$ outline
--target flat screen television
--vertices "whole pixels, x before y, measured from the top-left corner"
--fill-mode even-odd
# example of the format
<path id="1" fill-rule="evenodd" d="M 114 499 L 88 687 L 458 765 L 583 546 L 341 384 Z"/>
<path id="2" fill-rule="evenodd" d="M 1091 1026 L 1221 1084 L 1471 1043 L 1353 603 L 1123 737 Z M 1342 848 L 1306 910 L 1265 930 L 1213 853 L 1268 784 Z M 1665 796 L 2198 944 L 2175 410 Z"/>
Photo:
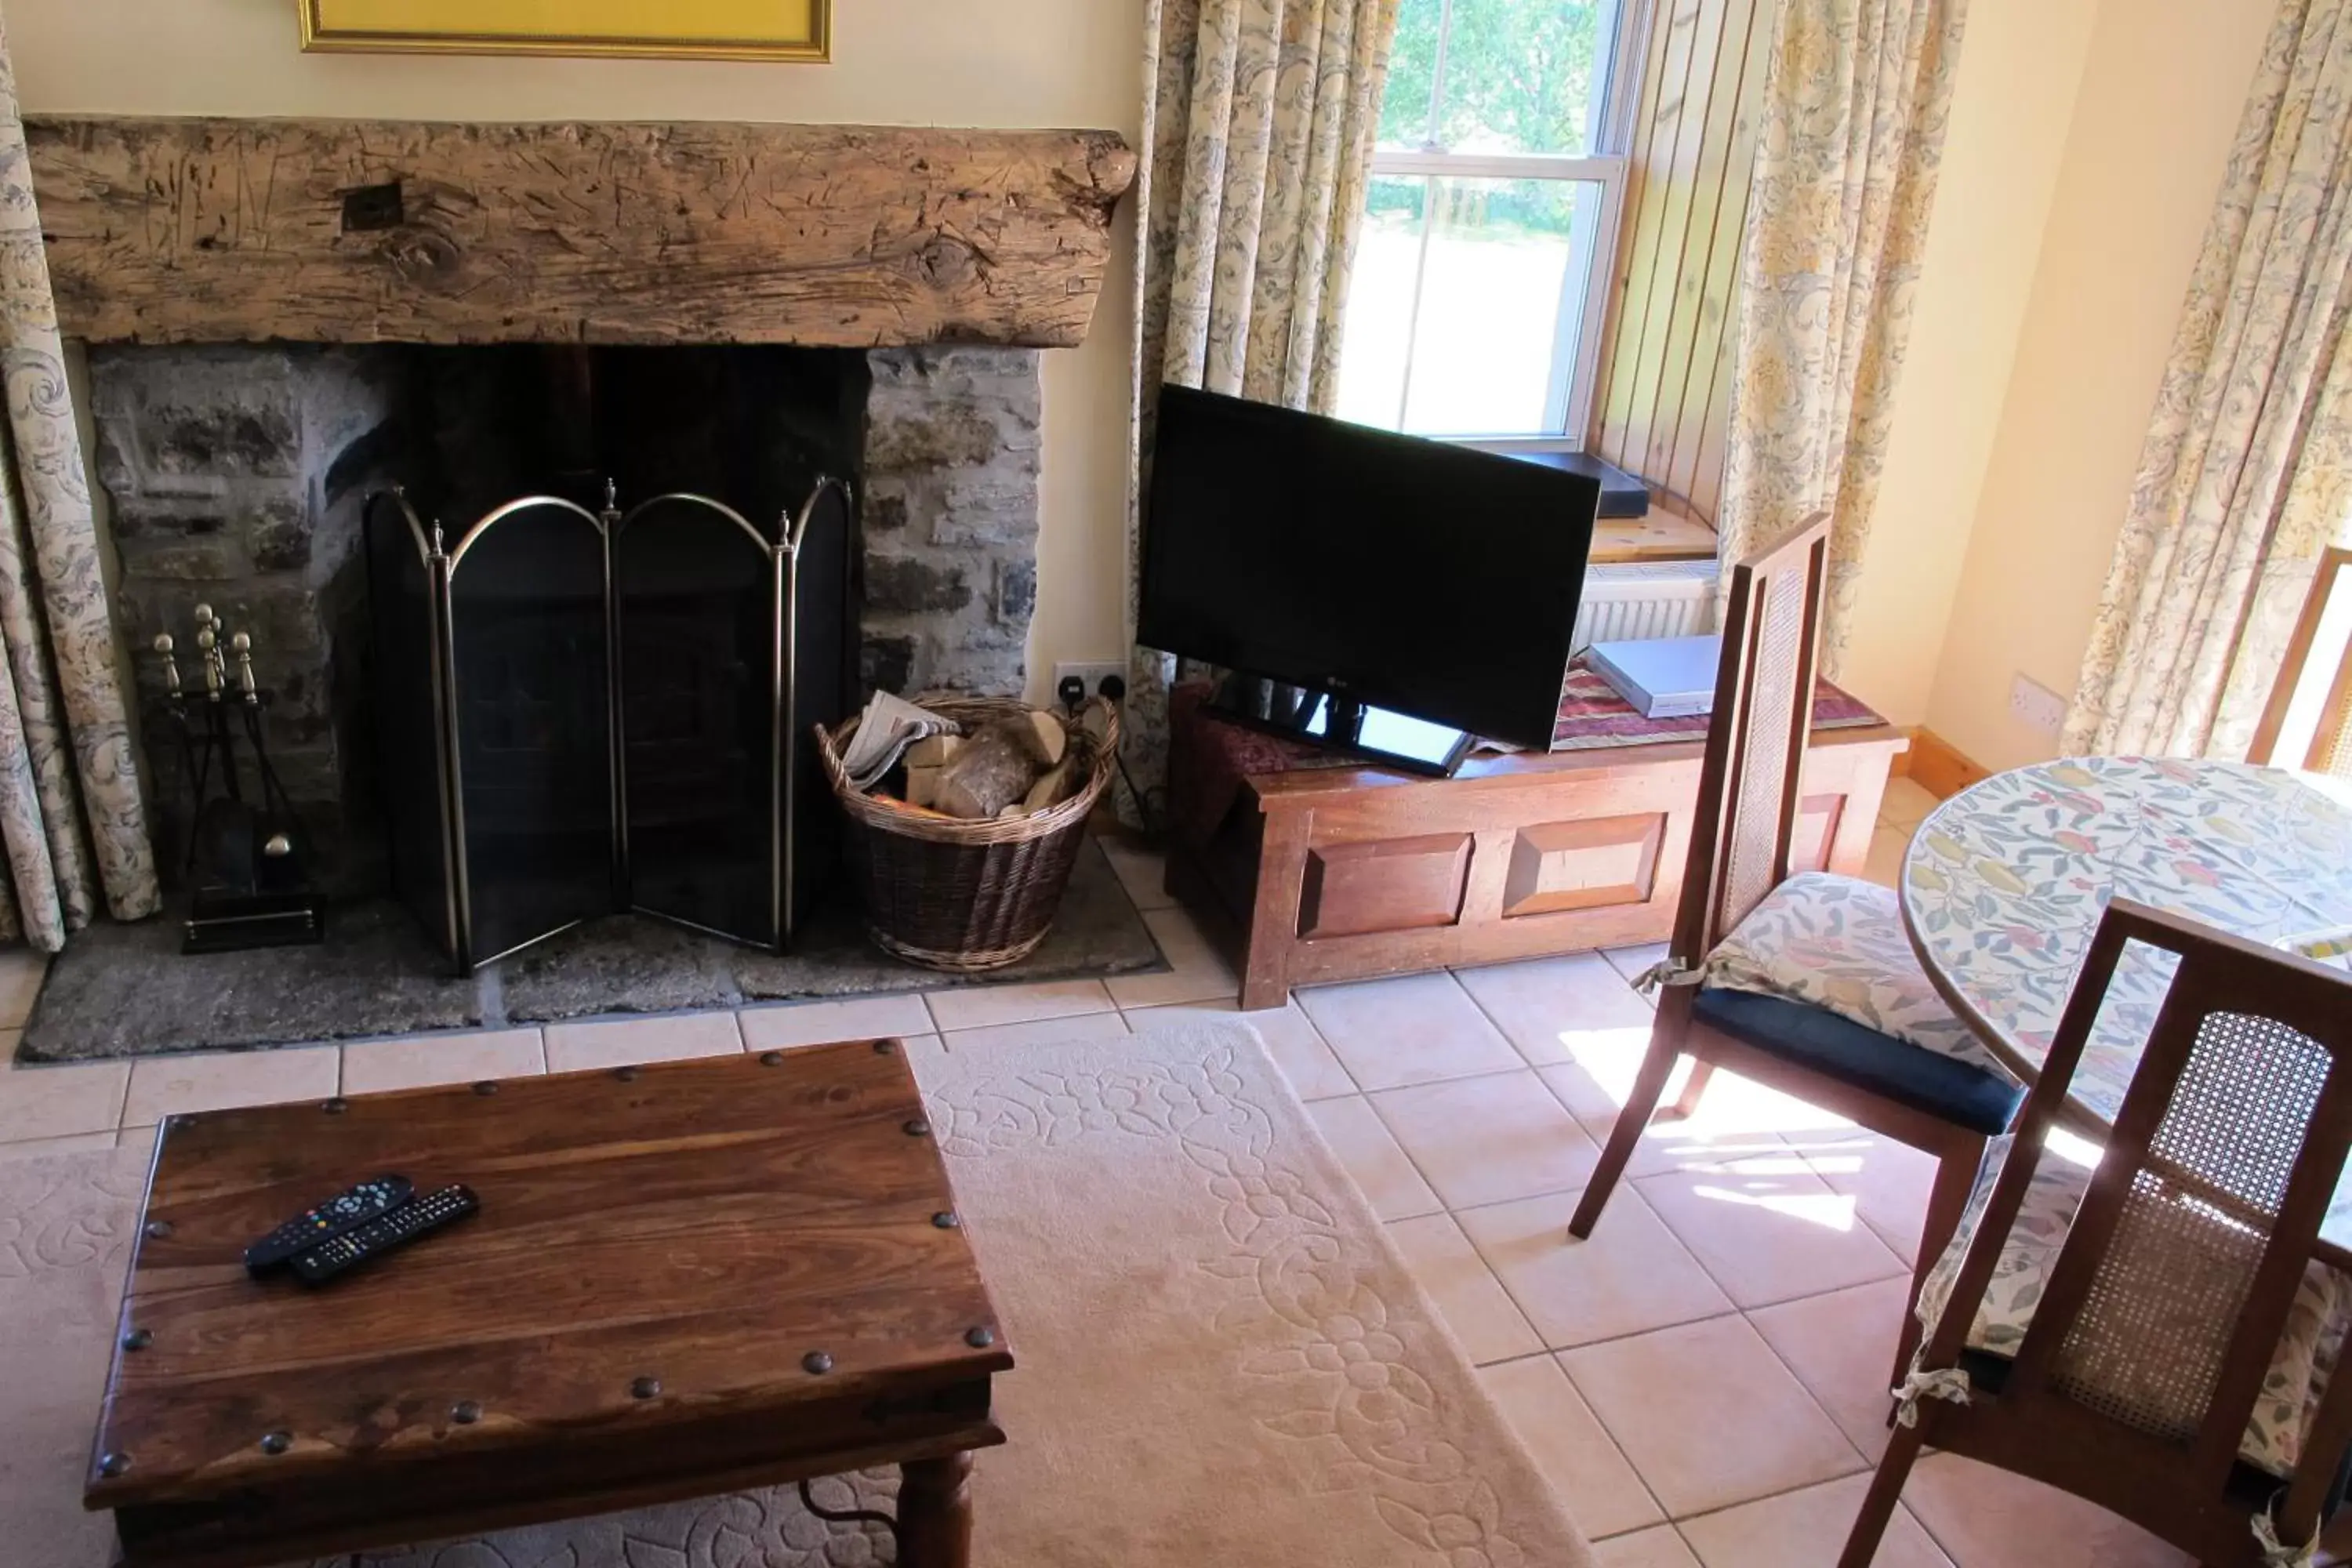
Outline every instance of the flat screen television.
<path id="1" fill-rule="evenodd" d="M 1139 642 L 1159 650 L 1525 748 L 1548 749 L 1552 740 L 1601 493 L 1595 479 L 1518 459 L 1174 385 L 1162 390 L 1143 535 Z"/>

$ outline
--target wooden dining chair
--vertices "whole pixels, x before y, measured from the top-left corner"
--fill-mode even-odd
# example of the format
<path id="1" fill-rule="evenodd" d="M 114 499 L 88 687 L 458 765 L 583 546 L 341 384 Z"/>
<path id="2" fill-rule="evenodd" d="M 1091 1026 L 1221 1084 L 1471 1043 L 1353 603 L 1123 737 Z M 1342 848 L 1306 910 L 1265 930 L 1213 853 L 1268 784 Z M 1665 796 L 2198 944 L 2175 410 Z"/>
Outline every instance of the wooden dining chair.
<path id="1" fill-rule="evenodd" d="M 1936 993 L 1909 946 L 1893 890 L 1844 876 L 1789 873 L 1800 776 L 1811 725 L 1830 524 L 1819 516 L 1791 536 L 1734 567 L 1686 869 L 1667 961 L 1644 978 L 1664 984 L 1647 1053 L 1569 1228 L 1577 1238 L 1589 1237 L 1682 1058 L 1694 1064 L 1674 1114 L 1693 1112 L 1715 1067 L 1723 1066 L 1933 1156 L 1939 1163 L 1922 1234 L 1921 1268 L 1939 1255 L 1958 1220 L 1988 1139 L 2007 1129 L 2024 1093 Z"/>
<path id="2" fill-rule="evenodd" d="M 2248 760 L 2258 764 L 2279 763 L 2339 777 L 2352 777 L 2352 642 L 2319 647 L 2318 637 L 2340 592 L 2352 584 L 2352 548 L 2336 547 L 2324 551 L 2315 577 L 2291 637 L 2280 674 L 2249 749 Z M 2305 694 L 2321 696 L 2310 740 L 2295 754 L 2282 758 L 2275 756 L 2293 711 Z M 2325 679 L 2324 695 L 2315 682 Z M 2315 658 L 2333 661 L 2315 665 Z"/>
<path id="3" fill-rule="evenodd" d="M 2100 922 L 2014 1136 L 1988 1161 L 1959 1231 L 1920 1296 L 1928 1342 L 1896 1392 L 1898 1423 L 1840 1561 L 1847 1568 L 1869 1563 L 1920 1447 L 1928 1443 L 2069 1491 L 2128 1519 L 2213 1568 L 2294 1562 L 2316 1532 L 2352 1436 L 2352 1379 L 2334 1376 L 2352 1307 L 2352 1283 L 2312 1257 L 2352 1139 L 2352 976 L 2139 905 L 2117 900 Z M 2178 955 L 2178 965 L 2095 1171 L 2071 1164 L 2045 1144 L 2126 945 Z"/>

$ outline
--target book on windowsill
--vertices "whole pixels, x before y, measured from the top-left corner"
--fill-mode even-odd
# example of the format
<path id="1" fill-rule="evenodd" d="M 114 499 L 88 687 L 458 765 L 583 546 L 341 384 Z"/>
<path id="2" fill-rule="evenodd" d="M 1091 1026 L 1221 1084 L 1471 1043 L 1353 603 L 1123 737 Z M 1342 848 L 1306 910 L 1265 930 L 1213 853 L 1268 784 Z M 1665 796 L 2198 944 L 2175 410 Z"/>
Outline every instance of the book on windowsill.
<path id="1" fill-rule="evenodd" d="M 1640 713 L 1653 719 L 1709 714 L 1711 710 L 1720 656 L 1720 637 L 1710 635 L 1594 644 L 1588 649 L 1589 665 Z"/>

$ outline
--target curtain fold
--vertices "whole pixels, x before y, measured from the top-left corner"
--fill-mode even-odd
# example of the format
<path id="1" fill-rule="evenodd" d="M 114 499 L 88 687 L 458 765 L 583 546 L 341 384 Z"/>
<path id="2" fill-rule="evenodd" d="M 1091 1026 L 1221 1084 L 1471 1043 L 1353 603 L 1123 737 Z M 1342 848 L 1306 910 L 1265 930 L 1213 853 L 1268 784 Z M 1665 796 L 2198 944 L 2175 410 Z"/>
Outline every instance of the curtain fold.
<path id="1" fill-rule="evenodd" d="M 2352 356 L 2339 352 L 2352 302 L 2352 0 L 2284 0 L 2262 59 L 2191 282 L 2061 743 L 2067 753 L 2141 752 L 2242 759 L 2282 662 L 2321 552 L 2345 530 L 2352 495 Z"/>
<path id="2" fill-rule="evenodd" d="M 1171 383 L 1328 413 L 1336 396 L 1344 307 L 1399 0 L 1147 0 L 1143 151 L 1138 182 L 1136 378 L 1130 408 L 1128 634 L 1132 644 L 1140 555 L 1139 503 L 1160 384 Z M 1165 776 L 1167 658 L 1135 647 L 1126 705 L 1127 758 L 1136 786 L 1152 792 Z"/>
<path id="3" fill-rule="evenodd" d="M 1743 245 L 1718 552 L 1730 563 L 1785 535 L 1818 510 L 1833 517 L 1822 653 L 1828 673 L 1838 673 L 1880 479 L 1938 173 L 1968 0 L 1785 0 L 1777 29 Z"/>
<path id="4" fill-rule="evenodd" d="M 93 516 L 35 203 L 26 142 L 4 26 L 0 24 L 0 376 L 8 415 L 0 439 L 0 844 L 9 874 L 0 892 L 0 935 L 54 952 L 103 904 L 118 919 L 155 913 L 160 899 Z"/>

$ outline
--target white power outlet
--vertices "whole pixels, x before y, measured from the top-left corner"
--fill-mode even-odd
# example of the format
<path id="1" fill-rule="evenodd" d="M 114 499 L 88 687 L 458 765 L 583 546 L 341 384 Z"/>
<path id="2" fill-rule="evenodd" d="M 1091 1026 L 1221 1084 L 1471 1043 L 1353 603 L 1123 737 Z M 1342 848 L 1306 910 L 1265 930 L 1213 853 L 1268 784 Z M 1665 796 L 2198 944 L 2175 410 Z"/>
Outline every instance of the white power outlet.
<path id="1" fill-rule="evenodd" d="M 2038 731 L 2054 735 L 2060 731 L 2065 722 L 2066 701 L 2055 692 L 2020 672 L 2014 676 L 2009 703 L 2011 713 L 2029 727 Z"/>
<path id="2" fill-rule="evenodd" d="M 1056 662 L 1054 668 L 1053 691 L 1056 700 L 1063 682 L 1073 676 L 1083 681 L 1087 697 L 1092 698 L 1099 693 L 1102 680 L 1109 675 L 1126 679 L 1128 668 L 1125 663 L 1117 661 L 1085 662 L 1081 661 Z"/>

